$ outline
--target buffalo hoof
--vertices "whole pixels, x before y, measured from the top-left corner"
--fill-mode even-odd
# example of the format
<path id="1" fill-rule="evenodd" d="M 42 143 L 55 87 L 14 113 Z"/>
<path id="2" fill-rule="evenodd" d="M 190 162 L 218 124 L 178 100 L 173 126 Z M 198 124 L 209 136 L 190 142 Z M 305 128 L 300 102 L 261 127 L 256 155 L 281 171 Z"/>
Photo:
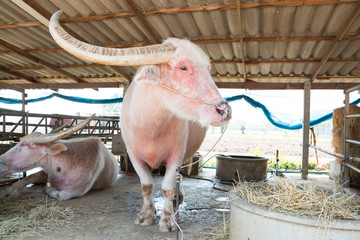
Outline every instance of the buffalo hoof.
<path id="1" fill-rule="evenodd" d="M 142 211 L 138 213 L 135 222 L 135 224 L 140 225 L 144 225 L 148 226 L 149 225 L 153 225 L 155 223 L 156 219 L 156 217 L 154 211 L 144 210 L 142 210 Z"/>
<path id="2" fill-rule="evenodd" d="M 160 231 L 165 232 L 174 232 L 176 229 L 176 225 L 172 215 L 162 215 L 159 223 L 159 227 Z"/>

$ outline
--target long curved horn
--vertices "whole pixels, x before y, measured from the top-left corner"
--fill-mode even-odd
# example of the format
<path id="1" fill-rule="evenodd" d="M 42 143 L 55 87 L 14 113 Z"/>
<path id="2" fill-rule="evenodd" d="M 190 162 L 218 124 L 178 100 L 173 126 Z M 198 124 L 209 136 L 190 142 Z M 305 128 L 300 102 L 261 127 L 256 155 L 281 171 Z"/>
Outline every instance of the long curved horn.
<path id="1" fill-rule="evenodd" d="M 50 32 L 55 41 L 63 48 L 70 53 L 81 59 L 92 62 L 109 65 L 131 66 L 140 65 L 154 64 L 167 63 L 173 58 L 176 48 L 175 46 L 169 43 L 141 47 L 127 48 L 109 48 L 92 45 L 78 40 L 73 37 L 62 28 L 59 22 L 59 18 L 63 10 L 60 10 L 52 15 L 49 25 Z"/>
<path id="2" fill-rule="evenodd" d="M 71 128 L 65 131 L 57 133 L 52 133 L 44 135 L 30 135 L 30 137 L 28 140 L 34 143 L 39 144 L 50 143 L 66 137 L 79 130 L 83 128 L 92 120 L 95 115 L 95 113 L 88 118 L 82 122 Z"/>
<path id="3" fill-rule="evenodd" d="M 57 133 L 61 131 L 62 130 L 72 122 L 68 122 L 56 128 L 52 129 L 50 133 Z"/>

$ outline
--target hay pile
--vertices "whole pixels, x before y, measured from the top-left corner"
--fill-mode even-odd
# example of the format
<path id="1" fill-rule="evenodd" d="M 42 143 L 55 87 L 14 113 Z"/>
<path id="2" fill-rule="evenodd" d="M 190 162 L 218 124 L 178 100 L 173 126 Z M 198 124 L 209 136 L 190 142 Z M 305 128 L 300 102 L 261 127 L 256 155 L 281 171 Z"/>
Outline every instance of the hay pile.
<path id="1" fill-rule="evenodd" d="M 333 117 L 332 144 L 335 153 L 344 154 L 344 107 L 338 108 L 333 111 Z M 360 118 L 349 118 L 349 139 L 360 141 Z M 354 144 L 350 144 L 349 155 L 351 156 L 360 157 L 360 150 L 359 146 Z M 350 169 L 350 178 L 351 182 L 360 183 L 360 174 Z M 349 110 L 350 114 L 360 114 L 360 107 L 351 104 Z M 354 166 L 360 168 L 360 163 L 353 163 Z M 344 160 L 336 157 L 336 161 L 341 162 Z"/>
<path id="2" fill-rule="evenodd" d="M 297 185 L 289 180 L 285 179 L 277 179 L 272 182 L 240 182 L 235 188 L 237 195 L 243 200 L 251 204 L 271 210 L 293 215 L 312 217 L 320 222 L 325 229 L 326 229 L 330 222 L 337 219 L 360 220 L 360 199 L 344 193 L 334 192 L 336 193 L 330 193 L 311 185 Z"/>
<path id="3" fill-rule="evenodd" d="M 42 203 L 35 202 L 30 199 L 19 199 L 15 201 L 4 200 L 0 201 L 1 208 L 0 211 L 0 239 L 5 236 L 12 235 L 19 232 L 27 232 L 26 236 L 34 236 L 38 235 L 38 230 L 50 230 L 55 227 L 69 227 L 73 224 L 72 219 L 74 215 L 72 209 L 58 206 L 54 202 L 48 204 L 46 200 Z"/>

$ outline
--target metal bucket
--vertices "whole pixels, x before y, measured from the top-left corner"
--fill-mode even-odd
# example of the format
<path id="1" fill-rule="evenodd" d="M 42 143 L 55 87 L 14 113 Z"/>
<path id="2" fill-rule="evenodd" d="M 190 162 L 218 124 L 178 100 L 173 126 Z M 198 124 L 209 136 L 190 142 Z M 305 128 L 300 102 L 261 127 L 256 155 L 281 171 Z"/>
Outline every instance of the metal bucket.
<path id="1" fill-rule="evenodd" d="M 215 156 L 217 157 L 216 167 L 216 177 L 222 180 L 251 181 L 258 181 L 265 180 L 267 176 L 267 163 L 268 159 L 267 158 L 251 156 L 229 155 L 223 155 L 219 154 Z"/>

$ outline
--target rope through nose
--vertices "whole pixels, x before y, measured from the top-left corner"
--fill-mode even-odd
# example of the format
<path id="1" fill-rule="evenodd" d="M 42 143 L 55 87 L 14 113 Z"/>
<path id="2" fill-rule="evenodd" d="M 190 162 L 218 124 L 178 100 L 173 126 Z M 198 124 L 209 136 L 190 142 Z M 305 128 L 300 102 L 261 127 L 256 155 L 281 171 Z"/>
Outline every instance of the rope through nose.
<path id="1" fill-rule="evenodd" d="M 163 87 L 171 91 L 180 95 L 191 99 L 203 104 L 205 104 L 212 107 L 217 108 L 217 105 L 208 103 L 199 99 L 193 97 L 189 95 L 183 93 L 170 87 L 165 85 L 161 83 L 157 83 L 158 85 Z"/>

